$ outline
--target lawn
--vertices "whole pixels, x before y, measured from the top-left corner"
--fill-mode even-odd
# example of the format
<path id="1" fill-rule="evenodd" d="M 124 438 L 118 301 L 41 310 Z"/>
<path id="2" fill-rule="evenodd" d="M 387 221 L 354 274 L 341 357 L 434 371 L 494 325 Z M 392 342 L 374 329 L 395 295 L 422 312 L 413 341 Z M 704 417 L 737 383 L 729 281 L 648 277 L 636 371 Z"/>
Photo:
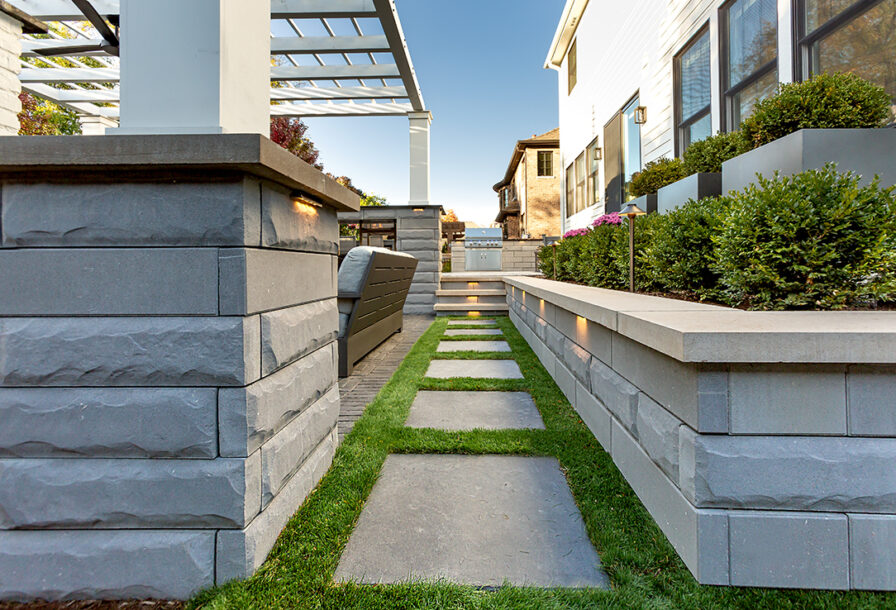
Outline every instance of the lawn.
<path id="1" fill-rule="evenodd" d="M 796 591 L 701 586 L 697 584 L 605 452 L 586 427 L 508 318 L 496 318 L 513 353 L 435 353 L 449 319 L 438 318 L 415 346 L 339 448 L 330 471 L 285 528 L 267 562 L 254 577 L 201 593 L 187 605 L 192 608 L 366 608 L 477 608 L 549 609 L 554 608 L 634 608 L 851 609 L 896 607 L 896 594 Z M 492 591 L 439 582 L 378 586 L 333 583 L 332 574 L 388 453 L 504 454 L 554 456 L 560 461 L 593 542 L 612 581 L 612 590 L 537 589 L 506 586 Z M 427 429 L 407 429 L 403 427 L 417 389 L 530 391 L 541 414 L 547 430 L 445 432 Z M 423 379 L 432 358 L 515 358 L 526 378 L 521 380 L 447 380 Z"/>

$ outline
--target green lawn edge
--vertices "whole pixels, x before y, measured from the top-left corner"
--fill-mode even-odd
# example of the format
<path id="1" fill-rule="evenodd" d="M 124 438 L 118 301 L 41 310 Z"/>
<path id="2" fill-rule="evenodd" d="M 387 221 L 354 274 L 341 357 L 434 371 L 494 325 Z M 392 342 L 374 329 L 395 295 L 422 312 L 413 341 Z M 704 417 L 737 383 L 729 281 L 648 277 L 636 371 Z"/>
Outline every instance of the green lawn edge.
<path id="1" fill-rule="evenodd" d="M 188 603 L 187 608 L 383 608 L 515 608 L 630 608 L 855 609 L 896 607 L 896 594 L 714 587 L 698 585 L 605 452 L 571 406 L 508 318 L 495 317 L 513 351 L 496 355 L 515 358 L 526 379 L 518 380 L 474 379 L 447 380 L 423 378 L 431 360 L 445 355 L 435 351 L 450 318 L 437 318 L 419 340 L 336 452 L 332 467 L 284 529 L 266 563 L 253 577 L 203 592 Z M 613 584 L 612 590 L 544 589 L 506 586 L 492 592 L 443 582 L 372 586 L 333 583 L 332 574 L 388 453 L 510 454 L 557 457 L 564 471 L 590 537 Z M 530 391 L 543 419 L 547 430 L 522 430 L 451 432 L 428 429 L 410 429 L 403 426 L 417 389 Z"/>

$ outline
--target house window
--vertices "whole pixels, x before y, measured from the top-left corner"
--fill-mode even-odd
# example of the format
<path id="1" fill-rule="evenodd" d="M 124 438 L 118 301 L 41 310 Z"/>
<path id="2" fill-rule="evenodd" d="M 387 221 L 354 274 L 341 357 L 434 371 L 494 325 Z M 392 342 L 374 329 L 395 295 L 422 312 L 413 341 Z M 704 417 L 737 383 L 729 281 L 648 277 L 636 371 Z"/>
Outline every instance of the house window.
<path id="1" fill-rule="evenodd" d="M 711 79 L 709 26 L 703 28 L 680 54 L 675 59 L 676 112 L 677 134 L 677 151 L 680 155 L 692 143 L 709 137 L 712 131 L 711 118 Z"/>
<path id="2" fill-rule="evenodd" d="M 568 80 L 568 92 L 570 95 L 577 83 L 577 41 L 574 41 L 570 47 L 567 58 Z"/>
<path id="3" fill-rule="evenodd" d="M 566 215 L 569 217 L 575 214 L 575 173 L 574 164 L 571 164 L 566 171 Z"/>
<path id="4" fill-rule="evenodd" d="M 588 200 L 587 204 L 589 207 L 596 204 L 600 201 L 599 188 L 599 160 L 596 153 L 598 146 L 598 140 L 596 137 L 587 148 L 587 161 L 589 169 L 588 174 Z"/>
<path id="5" fill-rule="evenodd" d="M 553 151 L 538 151 L 537 158 L 537 175 L 540 177 L 554 177 L 553 164 Z"/>
<path id="6" fill-rule="evenodd" d="M 743 119 L 749 116 L 755 103 L 771 94 L 778 86 L 777 61 L 777 0 L 734 0 L 721 8 L 721 21 L 723 36 L 723 79 L 724 101 L 723 108 L 726 129 L 730 131 L 738 128 Z"/>
<path id="7" fill-rule="evenodd" d="M 865 79 L 884 87 L 896 103 L 896 0 L 801 0 L 798 18 L 800 34 L 799 48 L 801 76 L 805 78 L 824 72 L 852 72 Z"/>
<path id="8" fill-rule="evenodd" d="M 585 209 L 586 193 L 586 175 L 585 154 L 583 151 L 577 158 L 575 162 L 575 177 L 576 181 L 575 204 L 575 209 L 577 213 Z"/>

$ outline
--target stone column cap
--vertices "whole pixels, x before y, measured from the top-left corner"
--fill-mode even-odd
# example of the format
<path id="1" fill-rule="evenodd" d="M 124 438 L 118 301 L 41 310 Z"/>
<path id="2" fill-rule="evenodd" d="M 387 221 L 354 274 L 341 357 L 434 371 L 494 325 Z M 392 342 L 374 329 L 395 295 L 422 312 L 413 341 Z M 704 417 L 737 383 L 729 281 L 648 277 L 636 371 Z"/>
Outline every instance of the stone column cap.
<path id="1" fill-rule="evenodd" d="M 48 31 L 48 26 L 43 22 L 3 0 L 0 0 L 0 12 L 9 16 L 18 21 L 22 24 L 22 32 L 32 34 L 46 34 Z"/>
<path id="2" fill-rule="evenodd" d="M 291 190 L 298 191 L 340 211 L 357 211 L 361 207 L 358 195 L 265 137 L 257 134 L 203 134 L 199 135 L 137 135 L 0 137 L 0 181 L 35 182 L 45 181 L 74 183 L 117 180 L 121 178 L 155 180 L 211 178 L 224 175 L 247 174 L 274 182 Z"/>

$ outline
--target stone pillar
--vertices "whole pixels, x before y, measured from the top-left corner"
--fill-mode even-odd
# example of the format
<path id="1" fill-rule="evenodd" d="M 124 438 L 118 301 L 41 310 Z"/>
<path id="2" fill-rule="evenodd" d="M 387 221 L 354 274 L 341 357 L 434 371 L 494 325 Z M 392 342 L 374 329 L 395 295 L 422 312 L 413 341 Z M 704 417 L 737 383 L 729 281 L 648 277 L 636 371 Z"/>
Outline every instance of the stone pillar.
<path id="1" fill-rule="evenodd" d="M 0 138 L 0 203 L 3 220 L 0 247 L 0 521 L 0 600 L 148 597 L 186 599 L 200 589 L 252 574 L 261 565 L 284 525 L 328 469 L 338 441 L 336 262 L 338 235 L 336 209 L 357 210 L 359 197 L 257 134 L 221 136 L 116 136 L 65 138 Z M 309 205 L 292 196 L 299 189 L 322 205 Z M 59 159 L 90 159 L 75 168 Z"/>
<path id="2" fill-rule="evenodd" d="M 81 116 L 79 119 L 82 131 L 82 135 L 86 136 L 95 135 L 105 135 L 107 130 L 117 128 L 117 123 L 113 120 L 105 117 L 89 116 Z"/>
<path id="3" fill-rule="evenodd" d="M 195 133 L 249 133 L 270 134 L 270 0 L 152 0 L 121 0 L 122 35 L 121 60 L 121 128 L 118 134 Z"/>
<path id="4" fill-rule="evenodd" d="M 405 314 L 433 314 L 441 273 L 441 253 L 439 249 L 441 232 L 441 205 L 397 207 L 397 250 L 412 255 L 418 259 L 418 265 L 409 292 L 404 309 Z"/>
<path id="5" fill-rule="evenodd" d="M 428 112 L 409 114 L 410 130 L 410 205 L 428 205 L 430 200 L 430 127 L 433 116 Z"/>

